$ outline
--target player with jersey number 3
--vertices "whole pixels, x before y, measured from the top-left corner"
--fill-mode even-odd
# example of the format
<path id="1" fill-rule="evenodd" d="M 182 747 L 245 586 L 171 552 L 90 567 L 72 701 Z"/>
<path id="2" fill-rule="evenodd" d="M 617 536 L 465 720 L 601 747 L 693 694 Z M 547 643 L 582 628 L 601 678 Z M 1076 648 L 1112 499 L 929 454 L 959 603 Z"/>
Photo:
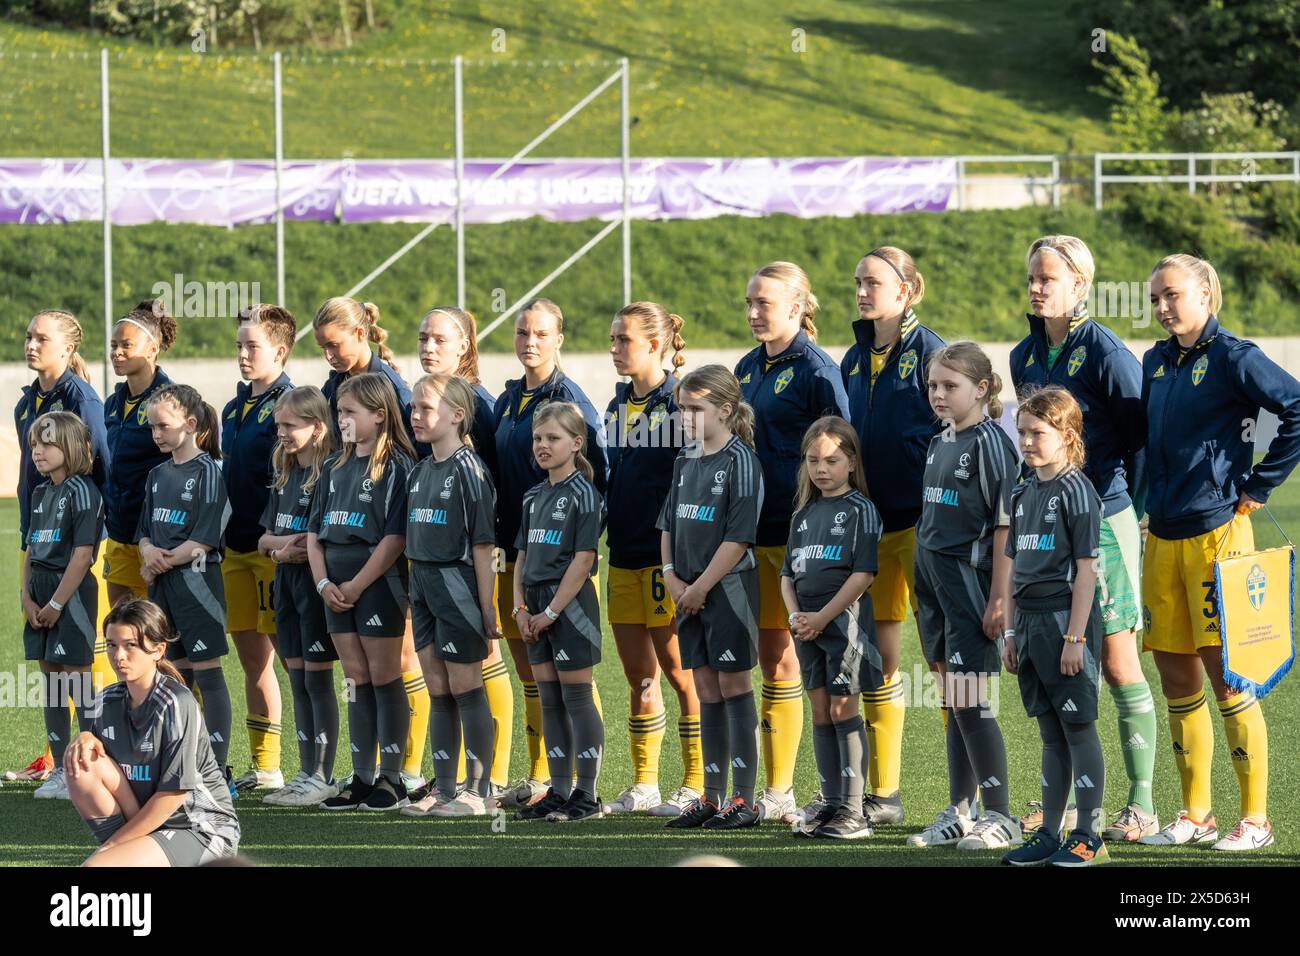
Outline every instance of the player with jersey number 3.
<path id="1" fill-rule="evenodd" d="M 1224 681 L 1219 612 L 1214 591 L 1214 561 L 1255 551 L 1249 513 L 1263 506 L 1300 460 L 1300 383 L 1270 360 L 1257 345 L 1234 335 L 1218 324 L 1222 295 L 1217 273 L 1207 261 L 1186 254 L 1160 259 L 1150 277 L 1152 312 L 1171 337 L 1153 346 L 1144 356 L 1142 394 L 1147 423 L 1149 533 L 1143 558 L 1144 610 L 1148 617 L 1143 649 L 1152 651 L 1167 702 L 1172 743 L 1180 777 L 1183 805 L 1177 816 L 1159 832 L 1138 841 L 1149 846 L 1212 842 L 1219 851 L 1249 851 L 1275 842 L 1267 816 L 1268 732 L 1260 704 L 1250 689 L 1234 690 Z M 1209 676 L 1240 790 L 1240 821 L 1221 840 L 1211 810 L 1211 767 L 1215 737 L 1203 685 Z M 1254 426 L 1263 408 L 1280 417 L 1279 429 L 1264 458 L 1254 463 Z"/>

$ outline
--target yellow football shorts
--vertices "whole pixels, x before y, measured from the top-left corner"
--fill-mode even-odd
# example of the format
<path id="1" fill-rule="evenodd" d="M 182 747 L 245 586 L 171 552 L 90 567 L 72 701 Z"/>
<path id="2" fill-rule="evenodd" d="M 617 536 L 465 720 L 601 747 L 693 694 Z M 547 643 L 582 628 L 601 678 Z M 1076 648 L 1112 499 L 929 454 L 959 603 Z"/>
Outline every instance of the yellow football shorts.
<path id="1" fill-rule="evenodd" d="M 140 575 L 141 562 L 138 547 L 134 544 L 107 538 L 102 543 L 103 565 L 103 578 L 106 582 L 130 588 L 137 596 L 147 597 L 147 586 Z"/>
<path id="2" fill-rule="evenodd" d="M 607 614 L 609 623 L 640 625 L 650 628 L 672 626 L 675 613 L 675 606 L 664 582 L 663 570 L 661 564 L 639 569 L 609 567 L 607 574 Z"/>
<path id="3" fill-rule="evenodd" d="M 878 570 L 870 589 L 875 620 L 901 622 L 906 618 L 909 605 L 914 615 L 918 606 L 914 581 L 916 531 L 915 526 L 883 534 L 878 545 Z"/>
<path id="4" fill-rule="evenodd" d="M 1220 646 L 1219 619 L 1214 590 L 1214 564 L 1221 545 L 1225 559 L 1254 551 L 1253 528 L 1248 515 L 1236 514 L 1230 523 L 1212 531 L 1185 539 L 1167 540 L 1149 532 L 1143 557 L 1142 590 L 1144 623 L 1143 650 L 1157 650 L 1181 654 L 1196 654 L 1199 648 Z"/>
<path id="5" fill-rule="evenodd" d="M 275 615 L 274 600 L 275 563 L 271 558 L 256 551 L 242 552 L 227 549 L 223 558 L 221 567 L 226 603 L 226 620 L 228 633 L 255 631 L 275 636 Z"/>

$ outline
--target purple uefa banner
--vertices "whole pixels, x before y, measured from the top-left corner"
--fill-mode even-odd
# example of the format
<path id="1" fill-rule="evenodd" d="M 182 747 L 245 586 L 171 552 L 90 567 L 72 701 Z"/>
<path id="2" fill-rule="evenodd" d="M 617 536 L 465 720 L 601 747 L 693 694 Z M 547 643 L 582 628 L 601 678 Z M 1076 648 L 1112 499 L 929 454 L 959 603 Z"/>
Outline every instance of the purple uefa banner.
<path id="1" fill-rule="evenodd" d="M 748 158 L 744 159 L 642 159 L 631 163 L 631 216 L 636 219 L 702 219 L 725 215 L 759 216 L 780 213 L 803 217 L 946 210 L 955 184 L 956 164 L 953 159 L 794 159 Z M 292 161 L 283 165 L 282 190 L 286 219 L 352 222 L 426 222 L 451 219 L 456 191 L 453 163 L 442 160 Z M 267 161 L 147 160 L 111 160 L 112 220 L 118 226 L 160 221 L 229 226 L 272 221 L 275 210 L 274 165 Z M 523 161 L 489 182 L 499 163 L 478 161 L 464 165 L 469 193 L 465 221 L 473 223 L 503 222 L 536 216 L 559 222 L 622 216 L 622 179 L 619 159 Z M 100 220 L 102 200 L 99 159 L 0 160 L 0 224 L 41 224 Z"/>

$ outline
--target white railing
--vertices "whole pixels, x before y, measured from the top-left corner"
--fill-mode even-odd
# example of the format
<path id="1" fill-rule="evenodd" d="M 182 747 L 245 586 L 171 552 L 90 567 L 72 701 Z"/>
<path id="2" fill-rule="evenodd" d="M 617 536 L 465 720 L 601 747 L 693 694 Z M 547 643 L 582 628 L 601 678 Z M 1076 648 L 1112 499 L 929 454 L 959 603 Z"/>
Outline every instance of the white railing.
<path id="1" fill-rule="evenodd" d="M 1104 185 L 1108 183 L 1186 183 L 1189 193 L 1195 194 L 1197 183 L 1237 183 L 1288 182 L 1300 184 L 1300 151 L 1265 151 L 1261 152 L 1146 153 L 1098 153 L 1094 155 L 1094 205 L 1097 210 L 1102 210 Z M 1187 172 L 1175 174 L 1105 174 L 1104 163 L 1115 161 L 1150 161 L 1185 164 Z M 1241 172 L 1228 174 L 1213 171 L 1206 173 L 1199 172 L 1197 164 L 1203 162 L 1235 161 L 1240 164 Z M 1259 160 L 1291 160 L 1291 171 L 1287 173 L 1259 173 L 1256 166 Z"/>

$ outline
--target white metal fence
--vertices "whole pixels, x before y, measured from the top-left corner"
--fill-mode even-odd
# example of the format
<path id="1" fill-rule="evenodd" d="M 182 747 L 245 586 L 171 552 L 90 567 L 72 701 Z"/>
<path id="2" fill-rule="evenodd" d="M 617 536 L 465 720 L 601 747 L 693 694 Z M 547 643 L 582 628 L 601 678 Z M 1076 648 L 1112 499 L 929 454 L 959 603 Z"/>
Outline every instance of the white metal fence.
<path id="1" fill-rule="evenodd" d="M 1142 153 L 1098 153 L 1094 155 L 1094 205 L 1097 210 L 1103 209 L 1103 190 L 1106 183 L 1186 183 L 1189 193 L 1195 194 L 1198 183 L 1245 183 L 1288 182 L 1300 185 L 1300 151 L 1268 152 Z M 1144 174 L 1105 174 L 1105 163 L 1117 161 L 1132 162 L 1156 162 L 1181 165 L 1186 171 L 1182 173 Z M 1290 165 L 1290 171 L 1270 173 L 1260 171 L 1258 167 L 1261 160 Z M 1236 163 L 1239 171 L 1232 173 L 1218 172 L 1215 164 L 1222 162 Z M 1200 163 L 1211 163 L 1210 172 L 1200 172 Z"/>
<path id="2" fill-rule="evenodd" d="M 440 226 L 451 224 L 455 231 L 456 302 L 463 309 L 466 295 L 465 209 L 474 203 L 474 194 L 530 157 L 538 147 L 606 92 L 616 87 L 619 100 L 619 154 L 622 180 L 622 216 L 607 223 L 563 261 L 481 330 L 479 338 L 487 336 L 615 230 L 622 229 L 622 300 L 632 299 L 630 103 L 629 65 L 627 59 L 568 63 L 549 61 L 533 64 L 515 61 L 511 68 L 575 67 L 613 69 L 511 157 L 499 162 L 488 178 L 471 187 L 464 174 L 466 158 L 464 94 L 466 61 L 459 57 L 449 61 L 419 61 L 426 66 L 451 67 L 450 111 L 453 123 L 452 151 L 456 176 L 455 207 L 428 224 L 346 291 L 349 297 L 359 293 Z M 1199 184 L 1285 182 L 1300 185 L 1300 152 L 1196 153 L 1096 153 L 1092 157 L 1050 154 L 968 155 L 945 157 L 954 161 L 955 177 L 951 182 L 953 208 L 969 209 L 972 184 L 986 185 L 994 173 L 970 174 L 970 168 L 1016 167 L 1017 173 L 995 175 L 1002 182 L 1050 192 L 1051 206 L 1060 207 L 1064 187 L 1078 187 L 1081 193 L 1091 178 L 1095 208 L 1101 209 L 1106 185 L 1142 183 L 1184 183 L 1193 194 Z M 270 58 L 275 178 L 275 268 L 277 301 L 287 301 L 283 189 L 284 145 L 284 64 L 298 61 L 275 52 Z M 103 208 L 111 210 L 110 157 L 110 51 L 104 49 L 99 56 L 99 107 Z M 106 351 L 113 321 L 112 217 L 103 215 L 104 334 Z M 1164 173 L 1106 172 L 1119 163 L 1153 163 L 1169 167 Z M 1063 178 L 1062 169 L 1070 164 L 1087 172 L 1090 157 L 1092 174 Z M 391 68 L 407 67 L 404 61 L 373 61 Z M 258 56 L 247 61 L 264 69 L 268 58 Z M 254 100 L 265 95 L 264 86 L 252 85 Z M 1032 174 L 1020 174 L 1024 167 L 1038 167 Z"/>

